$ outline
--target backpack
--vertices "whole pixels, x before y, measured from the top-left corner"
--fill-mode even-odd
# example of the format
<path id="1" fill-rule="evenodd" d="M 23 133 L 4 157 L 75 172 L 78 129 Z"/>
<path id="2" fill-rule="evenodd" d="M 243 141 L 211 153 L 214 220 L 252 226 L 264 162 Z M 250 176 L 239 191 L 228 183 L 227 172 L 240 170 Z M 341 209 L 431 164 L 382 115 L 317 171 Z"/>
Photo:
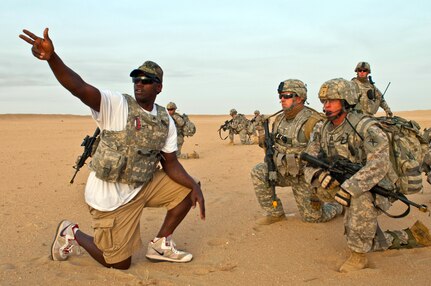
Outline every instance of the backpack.
<path id="1" fill-rule="evenodd" d="M 184 136 L 193 136 L 196 132 L 196 127 L 194 123 L 190 121 L 189 117 L 185 114 L 183 114 L 182 117 L 184 119 L 185 123 L 183 127 L 182 126 L 182 131 Z"/>
<path id="2" fill-rule="evenodd" d="M 429 172 L 429 166 L 426 159 L 429 155 L 429 139 L 427 140 L 420 131 L 420 127 L 418 123 L 412 120 L 408 120 L 397 116 L 392 117 L 376 117 L 381 126 L 388 136 L 390 147 L 390 160 L 399 178 L 397 184 L 400 189 L 400 192 L 406 195 L 417 193 L 423 189 L 421 171 Z"/>

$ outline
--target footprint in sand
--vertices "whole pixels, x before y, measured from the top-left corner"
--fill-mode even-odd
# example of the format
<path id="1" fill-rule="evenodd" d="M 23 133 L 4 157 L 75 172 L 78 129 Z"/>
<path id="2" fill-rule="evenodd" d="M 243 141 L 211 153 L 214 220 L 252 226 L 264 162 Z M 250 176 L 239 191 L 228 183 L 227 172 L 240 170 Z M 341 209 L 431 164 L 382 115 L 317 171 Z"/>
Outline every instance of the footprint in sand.
<path id="1" fill-rule="evenodd" d="M 16 266 L 14 264 L 8 263 L 3 263 L 5 264 L 0 264 L 0 270 L 4 271 L 8 270 L 12 270 L 16 269 Z"/>
<path id="2" fill-rule="evenodd" d="M 211 246 L 217 246 L 228 245 L 229 243 L 230 242 L 226 239 L 220 238 L 214 238 L 216 239 L 212 239 L 207 242 L 208 245 Z"/>

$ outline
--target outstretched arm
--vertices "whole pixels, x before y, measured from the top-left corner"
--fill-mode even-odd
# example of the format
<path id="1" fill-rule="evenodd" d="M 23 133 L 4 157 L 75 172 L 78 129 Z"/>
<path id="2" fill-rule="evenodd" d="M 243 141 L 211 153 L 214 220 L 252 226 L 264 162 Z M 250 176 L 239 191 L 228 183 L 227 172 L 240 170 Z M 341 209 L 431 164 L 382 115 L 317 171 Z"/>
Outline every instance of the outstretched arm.
<path id="1" fill-rule="evenodd" d="M 43 34 L 43 38 L 38 37 L 28 30 L 23 29 L 23 33 L 18 36 L 32 46 L 32 53 L 38 59 L 47 61 L 53 73 L 62 86 L 68 90 L 85 104 L 94 110 L 100 111 L 100 106 L 101 96 L 99 90 L 91 85 L 87 84 L 80 76 L 71 69 L 65 65 L 58 55 L 54 52 L 54 46 L 48 34 L 48 28 L 46 28 Z"/>

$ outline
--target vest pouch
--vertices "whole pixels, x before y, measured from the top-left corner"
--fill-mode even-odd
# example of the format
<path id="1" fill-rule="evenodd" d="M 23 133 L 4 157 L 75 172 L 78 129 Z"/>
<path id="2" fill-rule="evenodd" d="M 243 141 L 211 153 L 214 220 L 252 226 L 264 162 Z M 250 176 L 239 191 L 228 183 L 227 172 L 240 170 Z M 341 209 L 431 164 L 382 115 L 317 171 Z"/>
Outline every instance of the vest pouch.
<path id="1" fill-rule="evenodd" d="M 399 181 L 402 192 L 407 195 L 417 193 L 423 189 L 422 181 L 422 177 L 419 164 L 416 160 L 405 160 L 401 166 L 401 172 L 402 176 L 399 177 Z"/>
<path id="2" fill-rule="evenodd" d="M 285 162 L 285 156 L 284 154 L 280 152 L 276 149 L 273 158 L 274 162 L 277 169 L 279 173 L 283 175 L 283 177 L 286 173 L 287 172 Z"/>
<path id="3" fill-rule="evenodd" d="M 92 161 L 92 169 L 96 172 L 96 177 L 102 180 L 109 182 L 117 182 L 120 177 L 124 172 L 126 167 L 127 161 L 126 156 L 119 151 L 112 148 L 105 143 L 106 142 L 100 141 L 99 145 Z"/>
<path id="4" fill-rule="evenodd" d="M 287 170 L 288 173 L 293 176 L 297 176 L 299 173 L 300 172 L 296 156 L 295 154 L 286 154 L 285 158 L 286 162 Z"/>
<path id="5" fill-rule="evenodd" d="M 128 158 L 133 161 L 129 162 L 130 166 L 129 170 L 131 170 L 129 177 L 131 182 L 135 182 L 141 184 L 145 184 L 150 181 L 156 169 L 158 161 L 160 160 L 160 152 L 152 150 L 146 149 L 139 149 L 135 151 L 137 155 Z"/>

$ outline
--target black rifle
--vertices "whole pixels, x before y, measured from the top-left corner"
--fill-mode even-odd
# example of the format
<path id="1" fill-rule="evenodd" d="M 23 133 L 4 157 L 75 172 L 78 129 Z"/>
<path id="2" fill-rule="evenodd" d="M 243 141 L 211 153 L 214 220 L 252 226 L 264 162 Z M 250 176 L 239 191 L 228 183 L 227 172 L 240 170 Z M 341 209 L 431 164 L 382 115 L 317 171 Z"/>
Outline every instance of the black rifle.
<path id="1" fill-rule="evenodd" d="M 283 111 L 281 110 L 264 119 L 263 124 L 265 138 L 264 142 L 265 154 L 264 160 L 267 165 L 268 171 L 268 182 L 270 187 L 272 191 L 272 203 L 274 208 L 278 207 L 277 206 L 276 193 L 275 189 L 277 176 L 277 170 L 273 159 L 274 153 L 274 140 L 272 134 L 269 130 L 269 119 L 274 116 Z"/>
<path id="2" fill-rule="evenodd" d="M 301 153 L 301 160 L 308 162 L 312 167 L 319 168 L 329 171 L 331 177 L 335 179 L 341 184 L 345 181 L 351 177 L 358 171 L 362 168 L 362 164 L 356 164 L 351 162 L 347 159 L 342 157 L 337 158 L 334 162 L 330 164 L 326 160 L 322 160 L 306 153 Z M 378 194 L 385 197 L 400 201 L 407 205 L 407 209 L 402 214 L 398 215 L 391 215 L 386 212 L 382 210 L 385 214 L 391 217 L 396 218 L 400 218 L 406 216 L 410 211 L 410 205 L 416 207 L 422 212 L 428 212 L 428 208 L 425 204 L 420 205 L 416 203 L 411 201 L 403 194 L 399 192 L 392 191 L 376 185 L 369 191 L 374 194 Z"/>
<path id="3" fill-rule="evenodd" d="M 230 129 L 229 125 L 232 121 L 233 119 L 230 120 L 226 120 L 224 124 L 223 123 L 217 131 L 219 133 L 219 137 L 223 140 L 227 139 L 228 135 L 224 138 L 222 137 L 221 133 L 222 129 L 223 131 L 227 131 L 227 129 Z"/>
<path id="4" fill-rule="evenodd" d="M 93 146 L 96 141 L 98 136 L 100 133 L 100 129 L 98 128 L 97 127 L 92 137 L 89 137 L 89 135 L 86 135 L 86 136 L 81 144 L 84 148 L 82 155 L 78 156 L 75 166 L 73 166 L 74 170 L 75 168 L 76 170 L 69 184 L 73 184 L 75 176 L 76 176 L 80 169 L 85 163 L 88 157 L 91 157 L 92 153 Z"/>

